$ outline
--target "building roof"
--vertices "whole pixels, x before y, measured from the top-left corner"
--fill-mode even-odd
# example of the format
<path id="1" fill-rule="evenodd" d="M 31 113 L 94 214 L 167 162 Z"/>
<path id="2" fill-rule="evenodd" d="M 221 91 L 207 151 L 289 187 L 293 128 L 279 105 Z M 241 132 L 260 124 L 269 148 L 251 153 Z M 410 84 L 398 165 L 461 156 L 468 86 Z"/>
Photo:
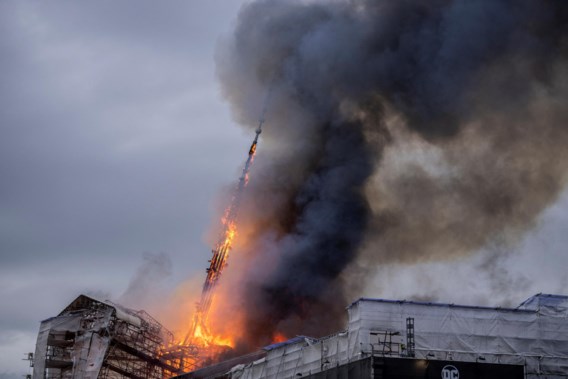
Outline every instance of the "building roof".
<path id="1" fill-rule="evenodd" d="M 236 357 L 222 361 L 216 364 L 215 364 L 175 377 L 181 379 L 199 379 L 217 377 L 228 372 L 232 368 L 239 365 L 244 365 L 266 357 L 266 351 L 260 350 L 245 355 Z"/>
<path id="2" fill-rule="evenodd" d="M 518 307 L 514 308 L 465 305 L 450 303 L 427 302 L 406 300 L 397 300 L 374 298 L 360 298 L 352 303 L 347 308 L 349 309 L 361 302 L 375 302 L 397 304 L 408 304 L 424 306 L 445 307 L 449 307 L 467 309 L 473 309 L 512 312 L 534 312 L 539 310 L 540 306 L 547 306 L 551 307 L 558 306 L 568 307 L 568 296 L 561 295 L 545 294 L 539 293 L 522 302 Z"/>
<path id="3" fill-rule="evenodd" d="M 309 337 L 303 336 L 297 336 L 282 342 L 275 343 L 264 347 L 261 349 L 265 351 L 270 351 L 281 347 L 284 346 L 295 344 L 300 342 L 311 341 L 315 341 L 315 339 Z"/>

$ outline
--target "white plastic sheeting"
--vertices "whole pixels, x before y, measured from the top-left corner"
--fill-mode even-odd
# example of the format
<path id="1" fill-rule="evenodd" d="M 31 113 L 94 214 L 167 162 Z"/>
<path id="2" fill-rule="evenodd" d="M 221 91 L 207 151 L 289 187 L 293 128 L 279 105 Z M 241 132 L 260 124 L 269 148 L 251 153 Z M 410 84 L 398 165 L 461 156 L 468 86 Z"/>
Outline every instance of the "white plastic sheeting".
<path id="1" fill-rule="evenodd" d="M 142 327 L 142 321 L 140 318 L 126 312 L 126 311 L 119 307 L 115 305 L 113 305 L 116 311 L 116 317 L 121 320 L 126 322 L 137 327 Z"/>
<path id="2" fill-rule="evenodd" d="M 39 331 L 34 359 L 34 378 L 66 379 L 70 378 L 93 379 L 98 378 L 101 374 L 106 377 L 139 376 L 150 378 L 161 378 L 166 370 L 173 372 L 179 370 L 158 359 L 158 349 L 161 343 L 169 339 L 170 334 L 148 315 L 141 311 L 137 312 L 109 302 L 102 302 L 81 294 L 56 317 L 42 321 Z"/>
<path id="3" fill-rule="evenodd" d="M 41 378 L 53 376 L 50 372 L 57 372 L 58 376 L 71 378 L 76 377 L 88 379 L 97 377 L 102 366 L 104 356 L 109 344 L 109 338 L 101 337 L 97 332 L 107 326 L 113 312 L 113 308 L 108 308 L 103 312 L 99 313 L 97 318 L 93 318 L 89 328 L 85 330 L 83 315 L 79 314 L 60 316 L 43 321 L 41 324 L 36 345 L 36 350 L 34 358 L 34 369 L 33 374 L 34 378 Z M 70 350 L 61 350 L 54 352 L 53 347 L 65 343 L 64 337 L 56 341 L 55 336 L 63 336 L 67 333 L 73 333 L 83 331 L 82 335 L 77 335 L 74 339 L 74 348 Z M 58 363 L 63 364 L 68 361 L 71 366 L 58 368 Z"/>
<path id="4" fill-rule="evenodd" d="M 527 377 L 539 377 L 538 375 L 568 375 L 568 312 L 566 307 L 568 296 L 536 295 L 517 309 L 475 307 L 440 304 L 364 299 L 359 300 L 349 307 L 349 330 L 358 330 L 363 347 L 368 343 L 369 331 L 373 329 L 394 330 L 405 334 L 406 318 L 410 317 L 415 319 L 416 356 L 420 358 L 452 359 L 466 361 L 477 361 L 481 358 L 484 362 L 495 363 L 524 364 Z"/>
<path id="5" fill-rule="evenodd" d="M 294 339 L 269 350 L 265 358 L 249 364 L 234 367 L 230 374 L 230 378 L 249 379 L 273 379 L 296 378 L 348 363 L 373 354 L 401 352 L 391 347 L 406 343 L 406 318 L 414 318 L 416 350 L 416 358 L 525 365 L 526 378 L 544 378 L 551 379 L 568 377 L 568 297 L 553 295 L 537 295 L 525 301 L 518 309 L 495 308 L 373 299 L 360 299 L 348 307 L 349 321 L 347 331 L 320 340 Z M 380 343 L 376 340 L 382 333 L 389 336 L 392 346 L 385 346 L 385 339 Z"/>
<path id="6" fill-rule="evenodd" d="M 96 379 L 102 366 L 105 353 L 109 345 L 110 338 L 100 336 L 97 332 L 107 326 L 112 315 L 113 309 L 107 308 L 97 314 L 98 317 L 93 317 L 88 328 L 84 328 L 84 314 L 76 314 L 60 316 L 43 321 L 41 324 L 36 345 L 33 378 L 41 378 L 54 376 L 50 372 L 57 372 L 57 376 L 73 378 Z M 62 349 L 54 353 L 53 347 L 65 342 L 64 337 L 59 341 L 49 339 L 59 335 L 63 336 L 67 333 L 75 333 L 80 331 L 83 333 L 74 338 L 74 348 L 69 350 Z M 57 362 L 70 362 L 70 367 L 57 368 Z"/>
<path id="7" fill-rule="evenodd" d="M 319 372 L 326 369 L 343 365 L 363 357 L 358 339 L 358 332 L 352 332 L 344 331 L 318 340 L 305 337 L 297 337 L 289 341 L 280 344 L 275 348 L 269 347 L 265 357 L 247 365 L 240 365 L 231 369 L 230 378 L 248 379 L 267 378 L 273 379 L 294 378 Z"/>

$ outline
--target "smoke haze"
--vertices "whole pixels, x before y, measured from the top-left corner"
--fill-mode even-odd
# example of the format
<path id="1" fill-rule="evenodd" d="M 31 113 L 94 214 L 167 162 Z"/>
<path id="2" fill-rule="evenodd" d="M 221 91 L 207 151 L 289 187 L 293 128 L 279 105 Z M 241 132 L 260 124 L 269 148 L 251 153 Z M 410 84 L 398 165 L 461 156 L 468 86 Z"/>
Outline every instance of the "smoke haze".
<path id="1" fill-rule="evenodd" d="M 242 9 L 234 35 L 220 47 L 217 58 L 219 78 L 238 122 L 254 127 L 268 89 L 272 94 L 261 146 L 239 217 L 247 242 L 237 248 L 239 271 L 228 275 L 224 288 L 235 300 L 227 306 L 246 310 L 241 346 L 248 349 L 268 343 L 276 333 L 322 335 L 343 327 L 344 307 L 359 293 L 377 266 L 389 262 L 409 263 L 464 257 L 496 241 L 508 247 L 533 226 L 538 215 L 558 197 L 567 180 L 568 107 L 567 43 L 568 5 L 565 1 L 362 1 L 268 1 L 253 2 Z"/>
<path id="2" fill-rule="evenodd" d="M 169 256 L 165 253 L 147 253 L 142 254 L 143 260 L 134 275 L 130 280 L 126 289 L 122 295 L 118 299 L 119 303 L 128 307 L 147 307 L 152 304 L 157 303 L 161 296 L 163 296 L 160 290 L 160 284 L 168 277 L 172 274 L 172 264 Z"/>

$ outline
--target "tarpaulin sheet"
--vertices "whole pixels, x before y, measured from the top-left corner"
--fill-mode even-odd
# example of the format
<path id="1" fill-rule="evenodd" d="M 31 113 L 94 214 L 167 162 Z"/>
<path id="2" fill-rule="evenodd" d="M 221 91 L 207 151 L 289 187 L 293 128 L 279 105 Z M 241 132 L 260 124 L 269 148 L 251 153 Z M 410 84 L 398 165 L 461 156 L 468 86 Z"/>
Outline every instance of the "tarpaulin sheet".
<path id="1" fill-rule="evenodd" d="M 518 309 L 495 308 L 373 299 L 361 299 L 348 307 L 349 319 L 348 330 L 320 340 L 300 341 L 271 349 L 263 361 L 242 366 L 232 372 L 230 377 L 248 379 L 276 379 L 306 377 L 323 378 L 342 377 L 324 375 L 339 375 L 350 365 L 365 359 L 371 355 L 384 354 L 401 358 L 405 354 L 400 345 L 407 343 L 406 318 L 414 318 L 415 355 L 417 359 L 446 360 L 492 364 L 506 364 L 524 368 L 526 378 L 543 378 L 568 377 L 568 297 L 562 296 L 538 295 L 524 302 Z M 387 342 L 392 342 L 392 346 L 388 346 Z"/>

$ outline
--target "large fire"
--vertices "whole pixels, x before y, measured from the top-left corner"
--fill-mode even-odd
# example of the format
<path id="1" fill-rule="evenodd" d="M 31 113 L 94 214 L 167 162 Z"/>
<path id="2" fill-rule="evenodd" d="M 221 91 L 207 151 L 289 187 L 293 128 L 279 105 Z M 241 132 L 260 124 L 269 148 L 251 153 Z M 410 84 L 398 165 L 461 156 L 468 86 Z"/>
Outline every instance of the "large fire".
<path id="1" fill-rule="evenodd" d="M 218 335 L 214 335 L 209 331 L 202 327 L 206 323 L 201 323 L 203 324 L 198 324 L 196 328 L 192 337 L 192 341 L 195 345 L 205 347 L 218 346 L 222 347 L 224 346 L 234 348 L 234 342 L 230 336 L 224 337 Z"/>
<path id="2" fill-rule="evenodd" d="M 213 256 L 210 262 L 210 266 L 207 271 L 207 276 L 203 288 L 201 300 L 197 305 L 195 314 L 192 319 L 190 328 L 186 335 L 183 344 L 201 347 L 221 346 L 234 347 L 234 340 L 229 336 L 222 336 L 211 333 L 209 318 L 209 310 L 214 305 L 215 295 L 213 289 L 220 277 L 222 271 L 226 265 L 232 247 L 237 234 L 237 229 L 236 222 L 231 219 L 231 205 L 225 212 L 221 220 L 223 228 L 223 235 L 213 251 Z"/>
<path id="3" fill-rule="evenodd" d="M 238 235 L 237 230 L 237 217 L 241 196 L 249 181 L 249 171 L 255 155 L 259 136 L 263 121 L 261 121 L 257 130 L 255 138 L 252 144 L 239 181 L 235 189 L 230 203 L 220 220 L 221 228 L 219 239 L 212 252 L 213 253 L 203 286 L 200 299 L 196 306 L 194 314 L 190 321 L 190 327 L 183 340 L 179 343 L 179 347 L 186 347 L 194 356 L 193 367 L 199 367 L 205 362 L 210 362 L 220 352 L 235 347 L 237 334 L 225 331 L 218 333 L 212 331 L 211 309 L 215 305 L 216 295 L 215 289 L 223 271 L 227 264 L 228 257 Z"/>

